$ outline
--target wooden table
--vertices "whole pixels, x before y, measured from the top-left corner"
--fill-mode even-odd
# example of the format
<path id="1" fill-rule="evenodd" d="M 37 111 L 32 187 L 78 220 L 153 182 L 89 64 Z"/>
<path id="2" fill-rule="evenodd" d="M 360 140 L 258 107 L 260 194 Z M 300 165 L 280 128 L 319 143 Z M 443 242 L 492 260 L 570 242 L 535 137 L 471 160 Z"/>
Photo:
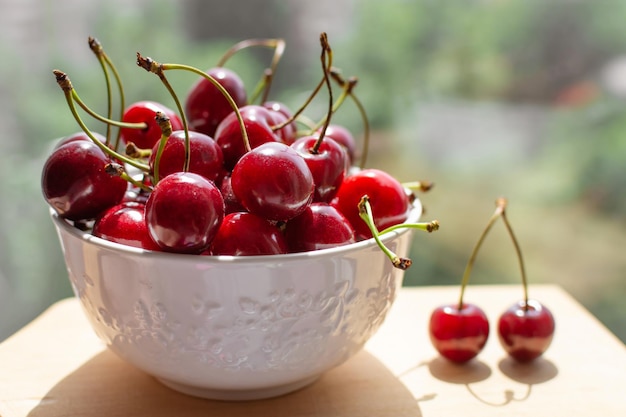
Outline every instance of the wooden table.
<path id="1" fill-rule="evenodd" d="M 210 416 L 307 416 L 388 416 L 392 417 L 447 416 L 479 417 L 500 416 L 583 416 L 626 417 L 626 347 L 563 290 L 555 286 L 543 285 L 531 287 L 531 295 L 546 304 L 556 316 L 557 328 L 553 344 L 543 358 L 526 365 L 516 364 L 505 356 L 493 331 L 485 349 L 478 358 L 465 366 L 453 365 L 438 357 L 428 340 L 427 321 L 431 310 L 438 305 L 457 300 L 458 287 L 416 287 L 403 289 L 383 326 L 363 351 L 307 388 L 279 398 L 241 403 L 212 401 L 187 396 L 168 389 L 150 377 L 123 362 L 105 348 L 93 334 L 75 298 L 64 300 L 52 306 L 38 318 L 0 345 L 0 417 L 43 416 L 47 417 Z M 522 294 L 519 286 L 474 286 L 467 289 L 466 300 L 483 306 L 493 326 L 499 313 Z"/>

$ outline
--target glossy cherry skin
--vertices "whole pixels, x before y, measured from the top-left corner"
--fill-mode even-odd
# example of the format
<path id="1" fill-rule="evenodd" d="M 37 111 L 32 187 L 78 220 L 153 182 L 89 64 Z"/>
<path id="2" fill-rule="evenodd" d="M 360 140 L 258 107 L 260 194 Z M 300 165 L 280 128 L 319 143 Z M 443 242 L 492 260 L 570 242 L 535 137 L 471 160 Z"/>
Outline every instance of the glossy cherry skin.
<path id="1" fill-rule="evenodd" d="M 63 145 L 70 142 L 77 141 L 93 141 L 84 131 L 80 131 L 73 134 L 66 136 L 62 138 L 55 144 L 54 149 L 58 148 Z M 96 132 L 92 132 L 93 136 L 102 143 L 106 143 L 106 138 L 101 134 Z"/>
<path id="2" fill-rule="evenodd" d="M 122 122 L 137 123 L 144 123 L 148 126 L 144 129 L 121 128 L 121 140 L 125 143 L 134 143 L 139 149 L 151 149 L 154 145 L 162 136 L 162 131 L 155 118 L 157 112 L 162 112 L 169 118 L 171 125 L 173 131 L 183 129 L 182 123 L 178 115 L 171 109 L 157 102 L 145 100 L 133 103 L 125 109 L 122 118 Z"/>
<path id="3" fill-rule="evenodd" d="M 333 139 L 345 148 L 347 152 L 349 159 L 350 166 L 354 163 L 357 153 L 356 141 L 354 137 L 350 131 L 345 127 L 341 125 L 331 123 L 327 127 L 325 133 L 325 137 L 329 137 Z M 319 136 L 320 132 L 321 134 L 322 127 L 315 132 L 314 136 Z"/>
<path id="4" fill-rule="evenodd" d="M 210 136 L 197 132 L 189 131 L 190 157 L 189 172 L 193 172 L 215 182 L 219 178 L 222 173 L 223 165 L 223 157 L 222 150 Z M 185 134 L 183 130 L 173 132 L 167 140 L 160 158 L 159 169 L 159 176 L 162 178 L 172 173 L 182 171 L 184 167 L 185 157 Z M 149 160 L 150 172 L 154 174 L 154 169 L 159 148 L 162 138 L 153 147 Z"/>
<path id="5" fill-rule="evenodd" d="M 285 226 L 285 236 L 290 252 L 301 252 L 325 249 L 349 244 L 355 242 L 355 236 L 353 228 L 348 221 L 338 210 L 326 203 L 317 202 L 308 206 L 303 213 L 287 222 Z"/>
<path id="6" fill-rule="evenodd" d="M 61 217 L 74 221 L 94 219 L 107 209 L 121 202 L 125 195 L 128 185 L 127 181 L 117 176 L 113 176 L 105 171 L 105 166 L 112 161 L 94 142 L 85 140 L 76 140 L 65 144 L 53 150 L 45 162 L 42 170 L 41 185 L 43 194 L 46 201 Z"/>
<path id="7" fill-rule="evenodd" d="M 274 126 L 277 126 L 288 120 L 292 117 L 293 113 L 284 103 L 276 101 L 266 101 L 262 106 L 270 110 L 275 119 Z M 292 121 L 274 132 L 279 136 L 283 143 L 291 144 L 297 139 L 297 125 L 295 121 Z"/>
<path id="8" fill-rule="evenodd" d="M 167 176 L 156 184 L 146 203 L 146 221 L 150 235 L 155 242 L 165 251 L 184 253 L 200 253 L 208 248 L 218 229 L 224 217 L 224 203 L 221 193 L 214 183 L 199 175 L 191 172 L 177 172 Z"/>
<path id="9" fill-rule="evenodd" d="M 272 127 L 275 123 L 274 117 L 269 110 L 257 105 L 246 105 L 239 110 L 242 117 L 247 134 L 250 147 L 253 149 L 264 143 L 271 142 L 279 142 L 280 138 L 272 131 Z M 224 118 L 217 128 L 214 138 L 222 150 L 226 169 L 231 170 L 237 162 L 246 151 L 239 121 L 235 113 L 233 112 Z"/>
<path id="10" fill-rule="evenodd" d="M 522 300 L 509 307 L 500 317 L 498 323 L 498 332 L 499 340 L 503 348 L 511 357 L 520 362 L 529 362 L 541 356 L 548 348 L 552 341 L 555 329 L 555 321 L 552 312 L 536 300 L 529 299 L 527 304 Z"/>
<path id="11" fill-rule="evenodd" d="M 368 239 L 373 236 L 367 225 L 359 215 L 358 205 L 364 195 L 369 197 L 371 207 L 375 225 L 379 231 L 396 224 L 406 221 L 411 207 L 410 201 L 405 189 L 399 181 L 389 174 L 381 170 L 372 168 L 355 172 L 345 177 L 334 198 L 331 203 L 349 220 L 356 232 L 357 240 Z"/>
<path id="12" fill-rule="evenodd" d="M 221 255 L 242 256 L 265 255 L 284 254 L 288 251 L 285 239 L 281 231 L 276 225 L 261 217 L 251 213 L 245 212 L 235 212 L 226 215 L 211 245 L 209 252 L 212 255 Z"/>
<path id="13" fill-rule="evenodd" d="M 344 179 L 349 165 L 349 161 L 347 153 L 343 147 L 331 138 L 324 137 L 316 153 L 313 151 L 318 138 L 314 136 L 304 136 L 299 138 L 290 146 L 302 155 L 310 169 L 314 179 L 315 187 L 314 201 L 321 202 L 330 202 L 335 196 Z"/>
<path id="14" fill-rule="evenodd" d="M 105 211 L 94 223 L 92 234 L 100 238 L 113 242 L 149 250 L 160 250 L 159 246 L 150 237 L 145 219 L 145 204 L 137 202 L 123 202 Z"/>
<path id="15" fill-rule="evenodd" d="M 314 194 L 314 184 L 311 172 L 301 155 L 296 151 L 287 145 L 279 142 L 269 142 L 256 147 L 242 157 L 233 169 L 231 180 L 232 189 L 237 199 L 246 210 L 273 221 L 286 221 L 302 213 L 311 202 Z"/>
<path id="16" fill-rule="evenodd" d="M 457 304 L 444 305 L 435 309 L 431 314 L 429 325 L 429 334 L 431 342 L 440 355 L 453 362 L 464 363 L 474 358 L 483 350 L 489 335 L 489 324 L 487 316 L 482 309 L 472 303 L 464 303 L 461 310 Z"/>
<path id="17" fill-rule="evenodd" d="M 246 211 L 246 210 L 240 203 L 236 197 L 232 189 L 232 179 L 230 173 L 222 178 L 220 185 L 220 190 L 224 199 L 225 205 L 225 214 Z"/>
<path id="18" fill-rule="evenodd" d="M 184 106 L 184 110 L 188 120 L 189 129 L 203 133 L 213 138 L 218 125 L 233 109 L 227 100 L 217 87 L 209 80 L 201 77 L 191 88 L 186 98 Z M 237 106 L 241 107 L 245 105 L 247 101 L 247 95 L 244 84 L 240 77 L 234 71 L 221 67 L 216 67 L 208 70 L 207 74 L 213 77 L 229 94 Z"/>

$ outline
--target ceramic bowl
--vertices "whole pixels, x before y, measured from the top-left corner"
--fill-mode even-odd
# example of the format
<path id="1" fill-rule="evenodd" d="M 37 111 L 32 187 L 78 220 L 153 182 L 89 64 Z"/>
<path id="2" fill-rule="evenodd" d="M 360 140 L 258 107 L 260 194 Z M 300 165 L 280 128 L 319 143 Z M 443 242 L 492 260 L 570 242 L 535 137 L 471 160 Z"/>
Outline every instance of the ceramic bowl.
<path id="1" fill-rule="evenodd" d="M 344 246 L 299 254 L 242 257 L 185 255 L 146 251 L 102 240 L 76 228 L 51 211 L 51 216 L 59 237 L 72 287 L 95 333 L 119 357 L 156 378 L 170 388 L 190 395 L 219 400 L 252 400 L 282 395 L 312 383 L 325 372 L 339 365 L 358 352 L 384 321 L 402 283 L 403 271 L 394 267 L 372 239 Z M 382 236 L 383 242 L 400 256 L 408 256 L 414 229 L 402 229 Z M 408 221 L 416 222 L 421 214 L 421 207 L 417 200 Z"/>

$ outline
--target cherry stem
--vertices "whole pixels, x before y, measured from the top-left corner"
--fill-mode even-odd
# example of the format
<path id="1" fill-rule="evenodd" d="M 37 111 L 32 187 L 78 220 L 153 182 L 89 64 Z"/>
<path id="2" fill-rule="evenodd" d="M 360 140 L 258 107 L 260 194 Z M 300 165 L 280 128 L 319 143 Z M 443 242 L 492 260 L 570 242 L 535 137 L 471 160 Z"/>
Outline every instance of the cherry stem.
<path id="1" fill-rule="evenodd" d="M 366 164 L 369 152 L 370 132 L 370 126 L 368 117 L 364 106 L 355 94 L 351 88 L 349 91 L 350 96 L 357 108 L 361 116 L 363 123 L 363 147 L 359 163 L 359 166 L 362 170 Z M 351 77 L 347 82 L 336 69 L 331 69 L 331 77 L 342 86 L 346 83 L 356 83 L 356 78 Z"/>
<path id="2" fill-rule="evenodd" d="M 261 85 L 264 90 L 262 101 L 263 103 L 267 100 L 275 71 L 284 53 L 286 47 L 286 43 L 284 39 L 279 38 L 275 39 L 249 39 L 237 43 L 227 50 L 218 62 L 217 67 L 223 67 L 230 58 L 238 52 L 244 49 L 252 47 L 264 47 L 273 48 L 274 52 L 270 66 L 264 73 Z"/>
<path id="3" fill-rule="evenodd" d="M 330 113 L 332 114 L 336 113 L 340 106 L 344 103 L 346 98 L 350 95 L 352 90 L 356 85 L 356 79 L 350 81 L 345 83 L 341 86 L 342 90 L 341 95 L 337 99 L 333 105 L 332 109 Z M 311 128 L 312 133 L 313 132 L 318 129 L 326 123 L 329 117 L 327 113 L 316 125 Z"/>
<path id="4" fill-rule="evenodd" d="M 429 222 L 408 223 L 404 223 L 391 226 L 379 232 L 380 236 L 381 235 L 398 230 L 410 228 L 421 230 L 431 233 L 435 231 L 439 230 L 440 225 L 438 220 L 433 220 Z"/>
<path id="5" fill-rule="evenodd" d="M 111 125 L 122 128 L 137 129 L 143 130 L 148 128 L 147 123 L 139 122 L 133 123 L 120 121 L 111 119 L 103 116 L 99 114 L 87 106 L 77 93 L 75 89 L 72 89 L 72 97 L 75 102 L 88 114 L 97 120 L 102 122 L 106 124 L 107 126 Z"/>
<path id="6" fill-rule="evenodd" d="M 409 189 L 410 190 L 414 191 L 427 192 L 431 190 L 434 185 L 435 184 L 430 181 L 424 180 L 420 181 L 416 181 L 406 182 L 402 184 L 404 187 Z"/>
<path id="7" fill-rule="evenodd" d="M 256 102 L 257 98 L 264 92 L 262 91 L 267 91 L 266 86 L 269 83 L 273 76 L 271 69 L 267 68 L 264 72 L 262 77 L 250 96 L 249 102 L 252 103 Z M 267 99 L 267 95 L 265 93 L 261 103 L 263 103 Z"/>
<path id="8" fill-rule="evenodd" d="M 156 120 L 161 130 L 162 134 L 157 151 L 155 158 L 153 172 L 154 184 L 158 183 L 160 179 L 159 173 L 159 169 L 161 157 L 167 141 L 172 133 L 172 129 L 170 120 L 168 116 L 163 113 L 158 111 L 155 116 L 155 120 Z"/>
<path id="9" fill-rule="evenodd" d="M 369 228 L 377 244 L 386 256 L 390 259 L 393 266 L 399 269 L 404 270 L 408 269 L 412 264 L 411 259 L 400 257 L 384 245 L 379 236 L 379 233 L 374 223 L 372 211 L 368 196 L 364 195 L 361 199 L 358 204 L 359 215 L 363 221 L 365 221 Z"/>
<path id="10" fill-rule="evenodd" d="M 141 181 L 138 181 L 132 177 L 127 173 L 122 165 L 115 163 L 109 163 L 105 166 L 105 170 L 108 174 L 118 176 L 134 185 L 142 190 L 150 192 L 152 189 Z"/>
<path id="11" fill-rule="evenodd" d="M 137 161 L 115 151 L 110 148 L 104 143 L 97 139 L 85 124 L 78 114 L 74 101 L 72 91 L 74 90 L 71 82 L 67 74 L 59 70 L 52 70 L 57 82 L 65 94 L 66 100 L 72 114 L 79 125 L 89 138 L 108 155 L 112 158 L 124 162 L 141 170 L 146 172 L 149 171 L 149 166 L 142 164 Z"/>
<path id="12" fill-rule="evenodd" d="M 185 70 L 196 74 L 210 81 L 214 86 L 225 98 L 235 113 L 239 123 L 244 144 L 245 150 L 249 152 L 251 148 L 243 118 L 235 101 L 225 88 L 213 77 L 200 69 L 188 65 L 171 63 L 160 64 L 148 57 L 143 57 L 139 54 L 137 54 L 137 64 L 146 70 L 146 71 L 155 73 L 170 70 Z M 186 120 L 185 122 L 185 130 L 187 133 Z"/>
<path id="13" fill-rule="evenodd" d="M 151 149 L 141 149 L 136 146 L 133 142 L 130 142 L 126 145 L 125 150 L 125 154 L 132 158 L 137 159 L 147 158 L 151 155 L 152 151 Z"/>
<path id="14" fill-rule="evenodd" d="M 329 75 L 329 70 L 332 65 L 332 50 L 330 47 L 326 33 L 322 33 L 320 36 L 320 41 L 322 49 L 321 56 L 321 61 L 325 85 L 326 83 L 329 98 L 328 109 L 321 132 L 311 151 L 312 154 L 317 154 L 324 138 L 328 126 L 330 122 L 333 111 L 334 100 L 332 92 L 332 88 Z"/>
<path id="15" fill-rule="evenodd" d="M 328 69 L 324 69 L 324 75 L 320 81 L 305 101 L 298 110 L 294 112 L 291 116 L 282 122 L 276 125 L 272 126 L 272 130 L 276 131 L 282 128 L 295 120 L 299 118 L 304 111 L 317 95 L 323 86 L 327 84 L 327 78 L 331 67 L 329 64 Z M 332 51 L 329 46 L 327 40 L 327 36 L 325 32 L 320 35 L 320 40 L 323 46 L 323 54 L 327 52 L 329 53 L 329 61 L 332 62 Z M 326 43 L 326 47 L 324 47 L 324 42 Z"/>
<path id="16" fill-rule="evenodd" d="M 89 37 L 88 42 L 89 46 L 92 51 L 96 56 L 101 66 L 105 79 L 106 88 L 107 94 L 107 118 L 112 119 L 112 92 L 110 79 L 106 64 L 103 58 L 103 50 L 101 45 L 95 38 Z M 111 137 L 111 125 L 107 123 L 106 128 L 106 145 L 110 147 Z"/>
<path id="17" fill-rule="evenodd" d="M 183 171 L 188 172 L 189 168 L 191 156 L 188 123 L 183 108 L 177 95 L 165 75 L 163 65 L 149 58 L 143 58 L 139 52 L 137 53 L 137 65 L 143 68 L 147 71 L 156 74 L 162 82 L 172 97 L 175 103 L 183 125 L 184 133 L 184 145 L 185 153 Z M 171 126 L 169 130 L 171 132 Z"/>
<path id="18" fill-rule="evenodd" d="M 526 274 L 522 255 L 521 248 L 515 235 L 508 219 L 506 215 L 505 207 L 502 208 L 501 216 L 506 228 L 515 248 L 519 264 L 524 294 L 524 310 L 528 309 L 528 302 L 529 298 L 528 291 L 528 283 Z"/>
<path id="19" fill-rule="evenodd" d="M 503 197 L 496 200 L 496 208 L 482 232 L 478 240 L 475 245 L 468 261 L 462 278 L 458 309 L 462 311 L 465 289 L 469 283 L 469 278 L 479 250 L 490 229 L 497 220 L 503 213 L 507 202 Z"/>
<path id="20" fill-rule="evenodd" d="M 109 76 L 106 65 L 111 71 L 116 81 L 118 88 L 120 99 L 120 120 L 122 119 L 125 106 L 125 96 L 121 78 L 115 66 L 102 47 L 101 43 L 97 39 L 90 36 L 88 39 L 88 43 L 90 48 L 94 53 L 102 66 L 107 85 L 108 105 L 108 118 L 112 119 L 112 102 L 111 97 L 112 95 Z M 121 134 L 121 130 L 118 129 L 115 142 L 113 146 L 114 151 L 118 149 Z M 109 141 L 110 137 L 110 126 L 107 124 L 107 145 L 110 145 Z"/>

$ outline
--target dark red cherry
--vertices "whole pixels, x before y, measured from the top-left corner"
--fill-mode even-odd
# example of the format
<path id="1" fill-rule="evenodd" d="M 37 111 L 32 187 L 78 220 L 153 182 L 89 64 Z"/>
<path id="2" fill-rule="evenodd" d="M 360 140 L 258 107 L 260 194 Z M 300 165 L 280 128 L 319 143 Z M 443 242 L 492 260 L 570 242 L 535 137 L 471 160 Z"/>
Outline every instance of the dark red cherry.
<path id="1" fill-rule="evenodd" d="M 287 222 L 285 228 L 285 236 L 290 252 L 303 252 L 331 248 L 356 242 L 353 228 L 346 218 L 337 210 L 333 207 L 326 203 L 317 202 L 319 203 L 313 203 L 306 208 L 303 213 Z"/>
<path id="2" fill-rule="evenodd" d="M 80 131 L 73 134 L 64 137 L 58 140 L 54 147 L 55 149 L 67 143 L 75 141 L 83 141 L 81 140 L 89 141 L 93 141 L 84 131 Z M 94 137 L 102 143 L 106 143 L 106 138 L 101 134 L 95 132 L 91 132 Z"/>
<path id="3" fill-rule="evenodd" d="M 259 146 L 242 156 L 238 163 L 234 166 L 231 179 L 233 192 L 242 206 L 248 211 L 259 215 L 267 219 L 277 221 L 286 221 L 302 213 L 312 200 L 314 192 L 314 184 L 311 172 L 302 156 L 288 145 L 278 142 L 269 142 Z"/>
<path id="4" fill-rule="evenodd" d="M 209 253 L 212 255 L 222 255 L 241 256 L 264 255 L 283 254 L 287 253 L 287 245 L 280 229 L 273 223 L 261 217 L 251 213 L 245 212 L 235 212 L 226 215 L 211 245 Z"/>
<path id="5" fill-rule="evenodd" d="M 159 246 L 150 237 L 145 219 L 145 205 L 138 202 L 123 202 L 107 210 L 95 221 L 92 232 L 93 235 L 109 241 L 148 250 L 160 250 Z"/>
<path id="6" fill-rule="evenodd" d="M 225 205 L 225 213 L 228 214 L 230 213 L 246 211 L 246 210 L 240 203 L 236 197 L 232 189 L 232 182 L 231 175 L 229 174 L 222 178 L 220 185 L 220 190 L 224 199 Z"/>
<path id="7" fill-rule="evenodd" d="M 458 304 L 451 304 L 438 307 L 431 314 L 429 322 L 429 337 L 436 350 L 444 357 L 451 361 L 459 363 L 467 362 L 478 355 L 483 350 L 489 335 L 489 324 L 487 316 L 482 309 L 472 303 L 464 303 L 460 310 Z"/>
<path id="8" fill-rule="evenodd" d="M 315 150 L 316 143 L 318 142 L 318 137 L 312 136 L 303 136 L 294 142 L 291 147 L 300 153 L 305 160 L 313 176 L 315 187 L 314 201 L 321 202 L 330 202 L 335 196 L 344 179 L 348 168 L 349 162 L 347 153 L 343 147 L 332 139 L 325 137 L 321 142 L 319 148 Z"/>
<path id="9" fill-rule="evenodd" d="M 536 300 L 530 298 L 527 303 L 522 300 L 509 307 L 500 317 L 498 323 L 498 330 L 499 340 L 502 346 L 509 355 L 516 360 L 522 362 L 532 361 L 542 355 L 548 348 L 552 341 L 555 329 L 555 321 L 551 311 Z"/>
<path id="10" fill-rule="evenodd" d="M 333 139 L 345 148 L 347 152 L 349 159 L 350 167 L 354 162 L 357 155 L 357 148 L 355 139 L 352 133 L 345 127 L 341 125 L 331 123 L 327 127 L 325 133 L 325 137 L 329 137 Z M 313 136 L 318 136 L 321 132 L 322 128 L 319 128 Z"/>
<path id="11" fill-rule="evenodd" d="M 124 143 L 134 143 L 139 149 L 151 149 L 154 145 L 162 136 L 162 131 L 155 118 L 156 112 L 163 112 L 169 119 L 171 124 L 172 130 L 183 130 L 182 123 L 178 115 L 171 109 L 159 103 L 152 101 L 139 101 L 128 106 L 124 111 L 122 118 L 122 122 L 135 123 L 145 123 L 147 127 L 143 129 L 121 128 L 121 138 Z"/>
<path id="12" fill-rule="evenodd" d="M 42 192 L 47 203 L 62 217 L 73 221 L 94 219 L 107 209 L 121 202 L 125 195 L 129 183 L 121 178 L 110 174 L 105 171 L 105 166 L 112 161 L 93 141 L 77 140 L 65 144 L 53 150 L 45 162 L 42 172 L 41 182 Z"/>
<path id="13" fill-rule="evenodd" d="M 257 105 L 246 105 L 239 110 L 242 117 L 250 145 L 252 149 L 264 143 L 271 142 L 277 142 L 281 139 L 272 131 L 272 127 L 275 123 L 274 117 L 269 110 Z M 239 121 L 234 111 L 222 120 L 215 133 L 215 140 L 222 149 L 225 168 L 231 171 L 239 159 L 246 151 Z"/>
<path id="14" fill-rule="evenodd" d="M 214 137 L 215 132 L 218 125 L 233 109 L 227 100 L 217 87 L 209 80 L 201 77 L 192 87 L 187 96 L 184 107 L 190 129 Z M 231 70 L 221 67 L 208 69 L 207 74 L 213 77 L 229 94 L 237 106 L 241 107 L 245 105 L 247 101 L 247 96 L 243 82 L 239 76 Z"/>
<path id="15" fill-rule="evenodd" d="M 184 253 L 200 253 L 208 248 L 218 229 L 224 217 L 224 203 L 221 193 L 214 183 L 197 174 L 189 172 L 178 172 L 169 175 L 160 180 L 155 186 L 146 203 L 146 220 L 150 236 L 163 250 Z"/>
<path id="16" fill-rule="evenodd" d="M 197 132 L 189 131 L 190 159 L 189 172 L 193 172 L 215 182 L 221 176 L 223 168 L 223 155 L 221 149 L 213 139 L 207 135 Z M 160 159 L 159 168 L 159 177 L 162 178 L 172 173 L 176 172 L 183 171 L 185 160 L 185 133 L 182 129 L 173 132 L 167 140 Z M 155 162 L 161 139 L 154 146 L 149 160 L 150 172 L 154 173 Z"/>
<path id="17" fill-rule="evenodd" d="M 276 101 L 268 101 L 262 104 L 263 106 L 271 111 L 275 120 L 274 125 L 278 125 L 290 119 L 294 113 L 283 103 Z M 285 144 L 291 144 L 297 139 L 297 125 L 295 121 L 291 121 L 283 127 L 275 131 L 275 132 Z"/>
<path id="18" fill-rule="evenodd" d="M 358 204 L 364 195 L 369 196 L 375 225 L 379 231 L 396 224 L 406 221 L 411 207 L 410 201 L 404 188 L 401 183 L 387 172 L 372 168 L 359 171 L 345 177 L 335 197 L 331 203 L 350 221 L 356 232 L 357 240 L 371 238 L 372 234 L 368 226 L 359 216 Z"/>

